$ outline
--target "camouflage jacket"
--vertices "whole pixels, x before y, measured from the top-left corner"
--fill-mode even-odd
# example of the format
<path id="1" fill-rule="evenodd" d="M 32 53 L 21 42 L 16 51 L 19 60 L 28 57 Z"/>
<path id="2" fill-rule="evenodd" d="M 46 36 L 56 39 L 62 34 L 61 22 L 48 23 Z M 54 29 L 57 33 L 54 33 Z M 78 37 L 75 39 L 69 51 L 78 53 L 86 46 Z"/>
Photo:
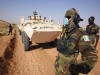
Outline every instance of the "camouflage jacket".
<path id="1" fill-rule="evenodd" d="M 97 54 L 95 49 L 90 40 L 89 41 L 89 36 L 87 35 L 85 31 L 84 31 L 80 28 L 76 29 L 72 34 L 67 34 L 64 39 L 63 41 L 62 40 L 59 41 L 57 47 L 59 47 L 56 49 L 60 49 L 59 48 L 63 51 L 62 53 L 60 52 L 62 54 L 65 56 L 69 56 L 69 57 L 74 54 L 74 53 L 79 52 L 81 53 L 82 57 L 83 60 L 88 63 L 91 68 L 92 69 L 97 61 L 98 57 L 97 59 Z M 61 41 L 62 41 L 63 42 L 59 42 Z"/>
<path id="2" fill-rule="evenodd" d="M 62 38 L 58 41 L 57 49 L 59 50 L 60 48 L 61 52 L 59 51 L 57 58 L 55 62 L 56 75 L 80 75 L 78 74 L 71 74 L 73 73 L 69 70 L 70 68 L 74 70 L 74 72 L 78 71 L 80 70 L 77 70 L 70 66 L 72 64 L 76 64 L 81 66 L 80 72 L 76 72 L 79 73 L 88 74 L 94 67 L 98 59 L 97 53 L 95 49 L 91 43 L 89 39 L 89 36 L 80 28 L 76 29 L 73 33 L 66 34 L 66 36 Z M 81 54 L 82 60 L 81 62 L 77 64 L 77 63 L 76 59 L 78 55 L 77 56 L 77 52 L 80 52 Z"/>
<path id="3" fill-rule="evenodd" d="M 99 33 L 99 26 L 95 24 L 93 25 L 87 25 L 86 30 L 86 32 L 90 35 Z"/>
<path id="4" fill-rule="evenodd" d="M 67 35 L 65 35 L 58 40 L 57 45 L 57 50 L 63 52 L 64 53 L 73 54 L 75 52 L 77 51 L 75 50 L 79 51 L 79 41 L 81 41 L 84 39 L 81 40 L 82 36 L 86 34 L 87 33 L 83 32 L 82 28 L 75 28 L 77 29 L 73 29 L 71 32 L 67 33 L 65 34 Z M 84 43 L 85 43 L 85 42 L 84 41 Z M 81 49 L 81 51 L 82 51 L 82 50 Z"/>

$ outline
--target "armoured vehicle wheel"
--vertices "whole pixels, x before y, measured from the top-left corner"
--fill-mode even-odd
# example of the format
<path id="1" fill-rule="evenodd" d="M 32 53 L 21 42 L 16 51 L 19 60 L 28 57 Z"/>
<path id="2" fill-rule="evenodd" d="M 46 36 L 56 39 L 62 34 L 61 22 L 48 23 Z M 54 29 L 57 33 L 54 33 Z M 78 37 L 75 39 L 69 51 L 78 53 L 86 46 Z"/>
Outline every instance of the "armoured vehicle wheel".
<path id="1" fill-rule="evenodd" d="M 30 49 L 30 41 L 28 36 L 26 35 L 28 34 L 24 34 L 26 33 L 21 31 L 22 41 L 22 42 L 24 46 L 24 50 L 27 51 Z"/>

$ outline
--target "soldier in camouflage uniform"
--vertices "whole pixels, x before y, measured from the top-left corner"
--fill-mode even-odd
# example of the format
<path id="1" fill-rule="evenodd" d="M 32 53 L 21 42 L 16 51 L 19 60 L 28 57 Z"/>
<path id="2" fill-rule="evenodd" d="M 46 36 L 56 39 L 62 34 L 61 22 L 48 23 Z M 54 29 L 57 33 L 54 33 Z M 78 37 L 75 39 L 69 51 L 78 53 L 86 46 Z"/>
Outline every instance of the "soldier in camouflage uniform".
<path id="1" fill-rule="evenodd" d="M 13 28 L 11 24 L 9 26 L 9 34 L 7 35 L 11 35 L 10 34 L 12 35 L 12 33 Z"/>
<path id="2" fill-rule="evenodd" d="M 92 16 L 88 19 L 89 25 L 87 25 L 86 30 L 90 37 L 90 39 L 95 48 L 96 48 L 97 44 L 99 40 L 99 26 L 94 23 L 95 18 L 93 17 L 95 16 Z"/>
<path id="3" fill-rule="evenodd" d="M 88 74 L 94 67 L 98 59 L 96 50 L 95 49 L 91 43 L 89 39 L 89 36 L 81 29 L 83 28 L 80 28 L 78 24 L 80 20 L 81 22 L 82 20 L 79 15 L 77 11 L 73 8 L 71 9 L 70 9 L 66 12 L 65 16 L 68 17 L 70 16 L 69 21 L 70 19 L 68 26 L 69 29 L 67 31 L 66 36 L 65 36 L 62 38 L 58 40 L 57 45 L 58 55 L 55 62 L 56 75 L 79 75 L 79 73 L 86 74 Z M 79 52 L 81 53 L 82 61 L 79 63 L 78 64 L 76 59 L 77 57 Z"/>

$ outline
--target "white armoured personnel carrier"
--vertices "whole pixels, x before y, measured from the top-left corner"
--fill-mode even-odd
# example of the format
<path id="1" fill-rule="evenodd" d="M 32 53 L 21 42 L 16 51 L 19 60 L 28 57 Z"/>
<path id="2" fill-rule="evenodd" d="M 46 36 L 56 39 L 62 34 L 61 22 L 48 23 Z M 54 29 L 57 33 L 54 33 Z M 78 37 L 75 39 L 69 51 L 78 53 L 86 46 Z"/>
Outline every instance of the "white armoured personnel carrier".
<path id="1" fill-rule="evenodd" d="M 29 20 L 23 21 L 23 22 L 19 27 L 19 28 L 21 32 L 22 39 L 24 46 L 25 50 L 28 50 L 30 46 L 30 41 L 33 43 L 38 43 L 36 44 L 40 43 L 44 43 L 51 42 L 53 43 L 57 38 L 60 34 L 62 30 L 62 28 L 60 24 L 55 24 L 54 25 L 53 20 L 46 20 L 46 17 L 42 18 L 39 14 L 39 13 L 35 11 L 32 16 L 29 16 Z"/>

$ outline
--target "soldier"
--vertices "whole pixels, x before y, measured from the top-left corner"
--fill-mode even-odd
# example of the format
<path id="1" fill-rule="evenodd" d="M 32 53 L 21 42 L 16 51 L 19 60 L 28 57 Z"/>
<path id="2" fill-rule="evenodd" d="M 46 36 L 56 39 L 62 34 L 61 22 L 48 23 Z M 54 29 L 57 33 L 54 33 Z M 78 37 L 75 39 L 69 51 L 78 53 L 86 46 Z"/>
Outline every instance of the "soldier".
<path id="1" fill-rule="evenodd" d="M 97 44 L 99 40 L 99 26 L 94 23 L 95 18 L 93 17 L 95 16 L 92 16 L 88 19 L 89 25 L 87 25 L 86 30 L 90 37 L 90 39 L 95 48 L 96 48 Z"/>
<path id="2" fill-rule="evenodd" d="M 79 15 L 77 11 L 74 8 L 70 9 L 66 12 L 65 16 L 67 17 L 71 17 L 67 19 L 70 20 L 68 25 L 68 29 L 66 35 L 67 36 L 62 37 L 64 38 L 59 39 L 57 45 L 58 55 L 55 62 L 56 75 L 79 75 L 79 73 L 86 74 L 88 74 L 94 67 L 98 59 L 96 50 L 95 49 L 91 43 L 89 37 L 82 29 L 78 24 L 81 20 L 82 22 L 82 20 Z M 79 63 L 78 64 L 76 59 L 77 57 L 79 52 L 81 53 L 82 61 Z"/>
<path id="3" fill-rule="evenodd" d="M 12 31 L 13 28 L 10 23 L 9 28 L 9 34 L 7 35 L 11 35 L 10 34 L 12 35 Z"/>

